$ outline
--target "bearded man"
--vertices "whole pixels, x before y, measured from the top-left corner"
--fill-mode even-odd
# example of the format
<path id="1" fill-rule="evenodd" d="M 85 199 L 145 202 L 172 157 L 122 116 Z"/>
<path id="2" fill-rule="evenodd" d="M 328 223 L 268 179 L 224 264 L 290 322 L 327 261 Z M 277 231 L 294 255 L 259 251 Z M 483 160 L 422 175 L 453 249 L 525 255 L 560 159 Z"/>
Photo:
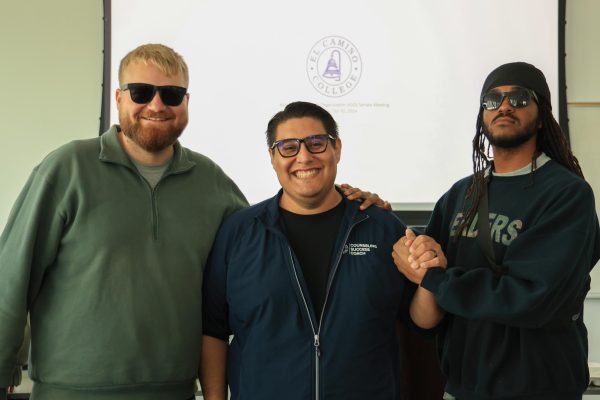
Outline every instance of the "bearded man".
<path id="1" fill-rule="evenodd" d="M 542 71 L 525 61 L 500 65 L 489 74 L 482 87 L 473 147 L 473 175 L 458 181 L 436 204 L 425 234 L 416 238 L 410 230 L 394 247 L 395 262 L 401 272 L 434 296 L 439 307 L 447 313 L 440 339 L 441 366 L 447 381 L 445 399 L 581 399 L 589 381 L 587 360 L 588 340 L 583 315 L 584 300 L 590 288 L 590 272 L 600 257 L 600 234 L 593 191 L 586 181 L 564 133 L 552 115 L 550 90 Z"/>
<path id="2" fill-rule="evenodd" d="M 114 400 L 193 399 L 199 363 L 201 339 L 201 293 L 203 269 L 217 229 L 229 214 L 247 205 L 245 198 L 231 179 L 211 160 L 180 145 L 177 139 L 188 123 L 188 68 L 180 55 L 164 45 L 148 44 L 131 51 L 121 62 L 116 96 L 120 125 L 113 126 L 100 137 L 69 143 L 49 154 L 33 171 L 14 207 L 0 242 L 0 391 L 5 394 L 14 370 L 28 312 L 31 317 L 32 345 L 29 371 L 33 382 L 32 399 L 109 399 Z"/>
<path id="3" fill-rule="evenodd" d="M 31 353 L 29 374 L 33 382 L 31 399 L 87 400 L 91 398 L 116 400 L 193 399 L 199 364 L 202 332 L 202 284 L 204 267 L 218 229 L 226 217 L 249 204 L 235 184 L 211 159 L 181 146 L 177 140 L 188 123 L 188 68 L 182 57 L 169 47 L 158 44 L 145 44 L 131 51 L 121 60 L 116 101 L 119 112 L 119 123 L 97 138 L 75 141 L 52 152 L 35 168 L 14 206 L 0 241 L 0 398 L 5 397 L 18 365 L 17 354 L 22 343 L 27 314 L 31 316 Z M 371 205 L 390 206 L 375 194 L 346 186 L 343 192 L 348 199 L 361 201 L 361 210 Z"/>

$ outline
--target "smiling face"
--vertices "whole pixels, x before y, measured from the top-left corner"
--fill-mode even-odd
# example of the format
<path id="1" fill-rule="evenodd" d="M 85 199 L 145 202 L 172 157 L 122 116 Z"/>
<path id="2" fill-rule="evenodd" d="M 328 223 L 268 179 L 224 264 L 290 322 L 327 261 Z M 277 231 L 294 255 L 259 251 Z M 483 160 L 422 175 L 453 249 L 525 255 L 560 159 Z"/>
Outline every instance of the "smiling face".
<path id="1" fill-rule="evenodd" d="M 159 153 L 171 147 L 185 128 L 188 121 L 188 95 L 185 96 L 181 104 L 177 106 L 167 106 L 161 101 L 158 91 L 148 104 L 137 104 L 132 100 L 129 92 L 117 89 L 116 98 L 121 129 L 125 136 L 141 149 L 149 153 Z M 153 63 L 140 60 L 135 60 L 124 69 L 121 79 L 121 84 L 134 83 L 146 83 L 158 86 L 171 85 L 186 87 L 186 81 L 182 74 L 167 75 Z"/>
<path id="2" fill-rule="evenodd" d="M 339 203 L 341 196 L 335 189 L 334 184 L 337 172 L 337 167 L 341 154 L 341 142 L 338 137 L 334 143 L 329 142 L 326 149 L 323 153 L 313 154 L 308 151 L 305 144 L 301 144 L 299 153 L 295 156 L 286 158 L 281 156 L 277 149 L 269 150 L 272 165 L 277 174 L 278 179 L 283 189 L 283 194 L 280 201 L 280 206 L 289 211 L 299 214 L 314 214 L 326 211 L 334 207 Z M 308 136 L 327 133 L 321 121 L 311 117 L 289 118 L 278 125 L 275 132 L 275 141 L 294 138 L 303 139 Z"/>
<path id="3" fill-rule="evenodd" d="M 499 108 L 495 110 L 483 110 L 483 123 L 484 133 L 492 146 L 502 149 L 514 149 L 519 147 L 526 143 L 535 144 L 535 138 L 537 130 L 540 127 L 538 106 L 532 98 L 525 107 L 515 107 L 511 105 L 507 98 L 504 98 Z M 505 93 L 519 88 L 515 86 L 500 86 L 491 90 Z"/>

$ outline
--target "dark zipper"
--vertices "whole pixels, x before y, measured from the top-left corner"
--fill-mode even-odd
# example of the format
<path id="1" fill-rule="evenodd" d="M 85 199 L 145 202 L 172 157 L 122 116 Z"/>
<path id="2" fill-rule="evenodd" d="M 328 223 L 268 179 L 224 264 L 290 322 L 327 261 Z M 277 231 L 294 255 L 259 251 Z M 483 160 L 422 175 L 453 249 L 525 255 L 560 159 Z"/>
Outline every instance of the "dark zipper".
<path id="1" fill-rule="evenodd" d="M 156 193 L 155 191 L 159 184 L 160 184 L 160 180 L 155 187 L 151 189 L 151 195 L 152 217 L 152 225 L 153 237 L 154 241 L 158 241 L 158 207 L 156 197 Z"/>
<path id="2" fill-rule="evenodd" d="M 156 193 L 159 186 L 168 176 L 175 175 L 186 171 L 172 171 L 170 172 L 166 171 L 153 188 L 150 185 L 146 179 L 138 172 L 137 172 L 140 177 L 145 183 L 151 191 L 151 214 L 152 234 L 154 241 L 158 241 L 158 228 L 158 202 L 156 198 Z"/>

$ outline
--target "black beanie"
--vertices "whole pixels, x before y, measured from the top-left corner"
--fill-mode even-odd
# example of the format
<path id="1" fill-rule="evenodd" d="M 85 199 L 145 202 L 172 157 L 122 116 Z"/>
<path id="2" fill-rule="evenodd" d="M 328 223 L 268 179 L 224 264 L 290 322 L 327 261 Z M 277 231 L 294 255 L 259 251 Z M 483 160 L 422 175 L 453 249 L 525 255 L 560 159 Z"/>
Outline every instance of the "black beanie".
<path id="1" fill-rule="evenodd" d="M 514 62 L 501 65 L 492 71 L 485 80 L 481 93 L 480 100 L 480 105 L 483 101 L 483 96 L 491 89 L 501 86 L 518 86 L 533 90 L 537 95 L 539 100 L 544 102 L 551 106 L 550 100 L 551 98 L 550 91 L 545 77 L 543 73 L 533 65 L 523 62 Z"/>

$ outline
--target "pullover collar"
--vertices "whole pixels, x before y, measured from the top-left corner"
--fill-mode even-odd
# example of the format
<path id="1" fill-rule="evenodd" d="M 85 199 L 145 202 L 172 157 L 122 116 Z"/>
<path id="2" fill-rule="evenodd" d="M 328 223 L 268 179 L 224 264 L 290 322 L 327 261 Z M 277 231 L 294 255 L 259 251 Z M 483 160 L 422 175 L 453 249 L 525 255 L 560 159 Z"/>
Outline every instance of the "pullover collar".
<path id="1" fill-rule="evenodd" d="M 137 170 L 119 142 L 117 136 L 120 129 L 117 125 L 112 125 L 109 130 L 103 133 L 100 137 L 100 148 L 99 159 L 104 162 L 115 163 L 137 171 Z M 184 172 L 194 167 L 196 163 L 189 159 L 188 155 L 177 140 L 174 144 L 174 149 L 172 161 L 165 174 Z"/>

